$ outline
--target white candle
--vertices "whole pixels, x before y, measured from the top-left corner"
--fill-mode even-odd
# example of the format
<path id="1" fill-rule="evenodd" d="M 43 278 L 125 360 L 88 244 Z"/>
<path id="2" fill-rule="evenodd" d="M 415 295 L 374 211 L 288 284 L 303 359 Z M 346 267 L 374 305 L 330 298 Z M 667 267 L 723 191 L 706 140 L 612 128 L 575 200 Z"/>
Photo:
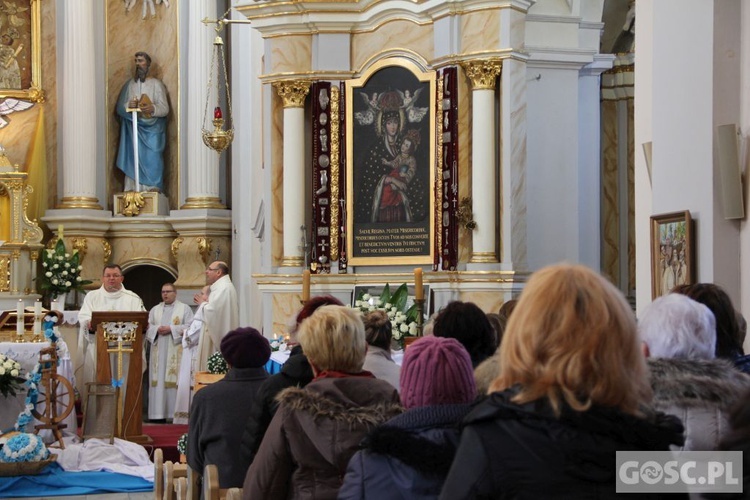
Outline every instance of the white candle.
<path id="1" fill-rule="evenodd" d="M 22 299 L 19 299 L 17 306 L 17 321 L 16 325 L 17 329 L 17 335 L 21 337 L 24 333 L 24 304 Z"/>
<path id="2" fill-rule="evenodd" d="M 34 329 L 33 331 L 34 335 L 39 335 L 41 332 L 41 302 L 38 298 L 34 305 Z"/>

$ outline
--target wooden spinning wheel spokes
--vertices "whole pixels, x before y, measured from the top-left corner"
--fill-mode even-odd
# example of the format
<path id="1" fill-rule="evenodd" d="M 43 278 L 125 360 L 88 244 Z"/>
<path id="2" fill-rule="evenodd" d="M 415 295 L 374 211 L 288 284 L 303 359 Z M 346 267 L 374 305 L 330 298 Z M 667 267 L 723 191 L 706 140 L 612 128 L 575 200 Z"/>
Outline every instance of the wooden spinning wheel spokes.
<path id="1" fill-rule="evenodd" d="M 35 407 L 32 411 L 33 416 L 45 424 L 57 424 L 63 421 L 71 413 L 74 408 L 75 396 L 73 387 L 68 379 L 56 373 L 44 374 L 38 388 L 39 396 Z"/>

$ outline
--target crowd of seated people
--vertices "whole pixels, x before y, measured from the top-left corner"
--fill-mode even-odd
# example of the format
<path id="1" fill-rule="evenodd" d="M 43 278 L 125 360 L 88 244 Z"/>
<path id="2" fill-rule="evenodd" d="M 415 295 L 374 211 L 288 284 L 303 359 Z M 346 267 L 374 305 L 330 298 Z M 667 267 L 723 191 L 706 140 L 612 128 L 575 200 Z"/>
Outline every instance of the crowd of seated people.
<path id="1" fill-rule="evenodd" d="M 615 498 L 617 477 L 615 457 L 616 451 L 747 450 L 750 442 L 750 377 L 742 372 L 746 358 L 742 350 L 743 330 L 728 295 L 716 284 L 683 285 L 645 308 L 639 321 L 620 291 L 604 278 L 584 266 L 561 264 L 535 271 L 518 298 L 507 302 L 495 317 L 469 302 L 451 302 L 430 320 L 429 334 L 407 347 L 400 370 L 391 357 L 388 319 L 385 315 L 371 313 L 365 317 L 331 297 L 314 297 L 298 313 L 293 329 L 299 344 L 280 374 L 265 378 L 248 390 L 246 399 L 252 402 L 237 428 L 218 437 L 235 449 L 237 468 L 245 471 L 242 493 L 244 499 L 401 498 L 461 499 L 466 498 Z M 749 489 L 747 459 L 744 472 L 745 490 Z M 238 486 L 234 470 L 231 481 L 221 487 Z M 197 436 L 189 438 L 198 446 L 204 441 Z M 264 351 L 251 366 L 267 358 Z M 198 452 L 206 462 L 209 452 Z"/>

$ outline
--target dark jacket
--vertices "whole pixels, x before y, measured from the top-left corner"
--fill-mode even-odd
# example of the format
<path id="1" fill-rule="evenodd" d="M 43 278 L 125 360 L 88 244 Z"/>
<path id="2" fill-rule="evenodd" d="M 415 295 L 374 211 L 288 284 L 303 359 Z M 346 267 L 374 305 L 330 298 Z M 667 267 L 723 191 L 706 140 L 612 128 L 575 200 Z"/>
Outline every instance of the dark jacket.
<path id="1" fill-rule="evenodd" d="M 729 359 L 696 359 L 648 358 L 651 386 L 654 393 L 652 405 L 656 410 L 673 415 L 681 421 L 685 428 L 685 443 L 681 449 L 688 451 L 707 451 L 716 450 L 720 440 L 729 430 L 728 417 L 729 409 L 746 391 L 750 390 L 750 377 L 735 368 Z"/>
<path id="2" fill-rule="evenodd" d="M 363 443 L 364 449 L 357 452 L 349 462 L 344 482 L 339 492 L 338 499 L 437 499 L 454 457 L 459 439 L 459 424 L 472 407 L 468 405 L 443 405 L 414 408 L 390 420 L 370 433 Z"/>
<path id="3" fill-rule="evenodd" d="M 205 464 L 217 464 L 219 472 L 220 488 L 242 487 L 246 469 L 239 465 L 239 448 L 236 443 L 237 436 L 242 432 L 244 424 L 254 404 L 254 394 L 268 376 L 263 367 L 258 368 L 231 368 L 224 378 L 198 391 L 193 398 L 189 422 L 187 460 L 191 468 L 202 474 Z"/>
<path id="4" fill-rule="evenodd" d="M 313 373 L 306 356 L 303 353 L 301 348 L 298 344 L 292 350 L 288 359 L 282 366 L 280 372 L 269 377 L 260 387 L 255 395 L 255 401 L 245 424 L 240 450 L 240 466 L 247 470 L 257 452 L 266 431 L 278 407 L 278 402 L 274 399 L 284 389 L 290 387 L 305 387 L 313 378 Z"/>
<path id="5" fill-rule="evenodd" d="M 387 382 L 370 377 L 351 376 L 340 378 L 318 378 L 303 388 L 287 388 L 277 397 L 280 403 L 256 456 L 247 473 L 243 489 L 243 499 L 334 499 L 341 485 L 348 463 L 364 436 L 376 426 L 401 412 L 397 391 Z"/>
<path id="6" fill-rule="evenodd" d="M 660 413 L 653 413 L 647 418 L 638 418 L 611 408 L 595 406 L 584 412 L 576 412 L 563 404 L 560 417 L 556 416 L 546 398 L 520 405 L 510 402 L 517 389 L 493 393 L 475 407 L 465 420 L 460 442 L 453 465 L 446 479 L 440 499 L 451 500 L 470 498 L 523 499 L 590 499 L 615 498 L 616 451 L 639 450 L 669 450 L 670 444 L 682 444 L 682 426 L 676 418 Z"/>

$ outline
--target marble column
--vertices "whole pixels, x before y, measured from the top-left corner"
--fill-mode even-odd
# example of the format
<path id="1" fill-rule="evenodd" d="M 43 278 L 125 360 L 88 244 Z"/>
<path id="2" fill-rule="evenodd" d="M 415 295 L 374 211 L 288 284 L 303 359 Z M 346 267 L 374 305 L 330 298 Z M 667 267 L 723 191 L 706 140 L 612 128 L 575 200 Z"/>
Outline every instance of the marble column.
<path id="1" fill-rule="evenodd" d="M 497 263 L 496 246 L 497 194 L 496 144 L 495 109 L 495 95 L 496 81 L 501 72 L 502 62 L 498 59 L 463 61 L 462 66 L 472 85 L 472 203 L 473 213 L 477 226 L 473 234 L 473 250 L 469 263 Z"/>
<path id="2" fill-rule="evenodd" d="M 187 63 L 187 128 L 186 132 L 187 174 L 187 197 L 180 209 L 221 209 L 226 208 L 221 202 L 219 194 L 219 154 L 204 145 L 201 132 L 204 127 L 212 131 L 213 108 L 216 102 L 216 68 L 211 68 L 211 60 L 214 49 L 213 41 L 216 34 L 213 24 L 205 25 L 201 22 L 205 18 L 216 19 L 218 14 L 217 2 L 192 1 L 187 3 L 190 32 L 188 38 L 188 52 L 190 56 Z M 213 71 L 214 77 L 208 107 L 209 116 L 204 124 L 204 112 L 206 108 L 207 90 L 209 78 Z M 228 109 L 224 109 L 225 119 L 228 118 Z M 226 38 L 226 32 L 221 32 L 222 37 Z"/>
<path id="3" fill-rule="evenodd" d="M 63 190 L 61 203 L 57 208 L 68 209 L 77 208 L 102 210 L 96 195 L 96 175 L 97 141 L 105 139 L 97 134 L 96 106 L 81 106 L 81 96 L 92 96 L 96 95 L 95 60 L 94 11 L 91 0 L 68 0 L 59 4 L 62 11 L 62 79 L 59 86 L 61 92 L 62 108 L 60 115 L 60 128 L 62 135 L 62 158 Z"/>
<path id="4" fill-rule="evenodd" d="M 302 227 L 305 222 L 304 216 L 305 210 L 305 194 L 304 189 L 305 183 L 304 132 L 305 128 L 304 117 L 304 102 L 310 88 L 310 82 L 306 80 L 291 80 L 289 81 L 275 82 L 273 85 L 283 102 L 283 250 L 282 267 L 301 267 L 304 263 L 302 244 Z"/>

